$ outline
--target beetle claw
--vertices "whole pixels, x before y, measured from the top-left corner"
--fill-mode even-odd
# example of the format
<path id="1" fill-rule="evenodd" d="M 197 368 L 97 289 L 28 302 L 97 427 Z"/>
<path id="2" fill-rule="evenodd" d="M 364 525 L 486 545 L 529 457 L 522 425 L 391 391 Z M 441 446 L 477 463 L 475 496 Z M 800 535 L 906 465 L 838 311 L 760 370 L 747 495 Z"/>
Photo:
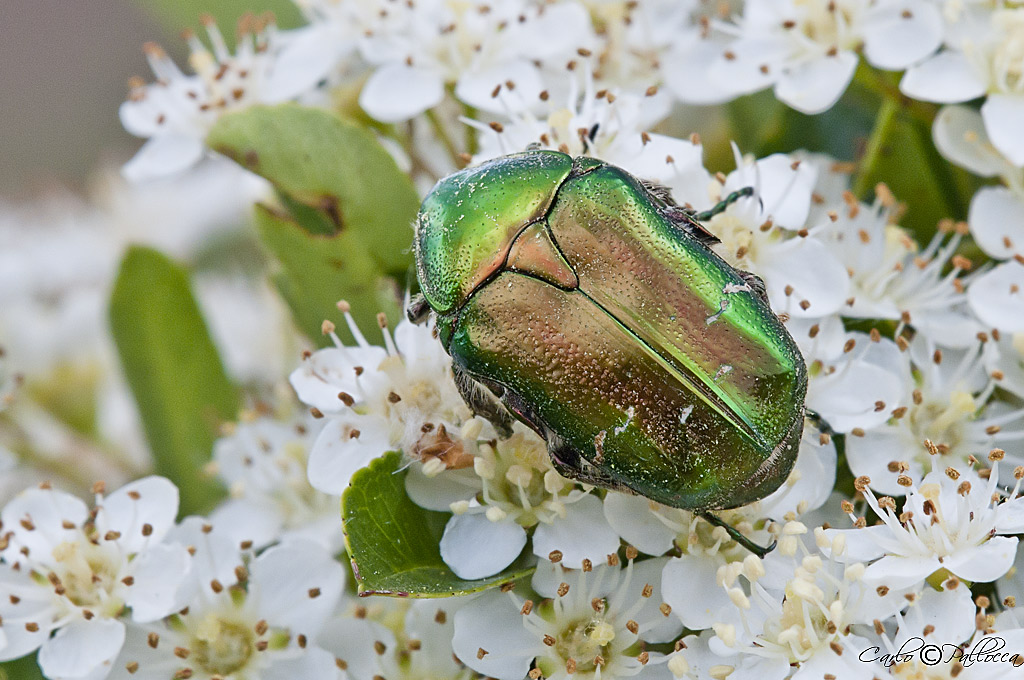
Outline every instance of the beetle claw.
<path id="1" fill-rule="evenodd" d="M 745 536 L 734 527 L 723 520 L 719 517 L 708 512 L 702 512 L 699 516 L 706 521 L 715 526 L 722 527 L 728 533 L 731 538 L 752 553 L 762 559 L 776 547 L 777 541 L 773 538 L 772 542 L 767 546 L 762 546 L 755 543 Z"/>

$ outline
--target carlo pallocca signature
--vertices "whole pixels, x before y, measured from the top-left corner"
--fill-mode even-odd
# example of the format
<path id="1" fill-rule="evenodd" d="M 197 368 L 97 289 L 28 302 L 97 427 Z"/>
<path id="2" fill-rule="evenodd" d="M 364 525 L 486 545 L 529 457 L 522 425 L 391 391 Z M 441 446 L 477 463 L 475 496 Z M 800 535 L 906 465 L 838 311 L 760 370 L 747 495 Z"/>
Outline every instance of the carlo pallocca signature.
<path id="1" fill-rule="evenodd" d="M 1024 666 L 1024 650 L 1014 651 L 1006 649 L 1006 640 L 995 635 L 983 637 L 970 647 L 946 643 L 941 645 L 928 643 L 921 637 L 912 637 L 905 641 L 898 650 L 892 653 L 881 653 L 880 647 L 874 646 L 862 651 L 859 656 L 859 660 L 867 663 L 876 662 L 888 667 L 912 661 L 915 656 L 925 664 L 931 666 L 956 660 L 965 668 L 978 663 L 1006 663 L 1016 667 Z"/>

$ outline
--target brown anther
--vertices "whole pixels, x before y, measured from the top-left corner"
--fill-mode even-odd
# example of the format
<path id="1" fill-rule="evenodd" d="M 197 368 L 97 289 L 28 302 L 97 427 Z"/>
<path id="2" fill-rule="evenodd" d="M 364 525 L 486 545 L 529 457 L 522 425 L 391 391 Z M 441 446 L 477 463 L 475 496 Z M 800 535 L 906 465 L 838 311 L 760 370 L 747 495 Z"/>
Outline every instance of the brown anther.
<path id="1" fill-rule="evenodd" d="M 556 564 L 562 561 L 563 554 L 560 550 L 554 550 L 549 553 L 548 557 L 549 561 Z"/>

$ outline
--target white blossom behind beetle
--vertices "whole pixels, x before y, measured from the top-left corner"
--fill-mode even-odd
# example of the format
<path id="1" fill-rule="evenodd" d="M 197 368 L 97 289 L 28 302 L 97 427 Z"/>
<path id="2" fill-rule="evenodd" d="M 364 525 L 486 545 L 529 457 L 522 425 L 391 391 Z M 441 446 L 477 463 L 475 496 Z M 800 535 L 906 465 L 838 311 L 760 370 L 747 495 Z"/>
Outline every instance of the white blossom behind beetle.
<path id="1" fill-rule="evenodd" d="M 1007 7 L 1000 3 L 949 3 L 947 14 L 951 27 L 947 32 L 945 49 L 907 71 L 900 84 L 901 91 L 912 98 L 941 103 L 957 103 L 985 97 L 981 112 L 987 134 L 996 148 L 1017 166 L 1024 165 L 1024 142 L 1020 133 L 1020 121 L 1024 111 L 1024 81 L 1021 70 L 1021 61 L 1024 57 L 1024 11 L 1018 7 Z"/>
<path id="2" fill-rule="evenodd" d="M 157 620 L 181 607 L 179 589 L 190 567 L 189 555 L 183 545 L 164 541 L 178 510 L 178 490 L 165 478 L 149 477 L 131 483 L 105 497 L 98 491 L 93 512 L 78 498 L 49 488 L 28 489 L 5 506 L 0 516 L 4 530 L 0 585 L 0 660 L 15 659 L 39 648 L 39 664 L 44 674 L 54 680 L 106 677 L 125 639 L 124 609 L 131 608 L 131 620 L 139 623 Z"/>
<path id="3" fill-rule="evenodd" d="M 839 99 L 852 79 L 858 64 L 858 50 L 872 66 L 887 70 L 901 70 L 928 56 L 938 48 L 942 39 L 943 23 L 938 8 L 924 0 L 902 0 L 878 4 L 867 0 L 814 0 L 807 2 L 792 0 L 769 0 L 747 3 L 733 25 L 720 25 L 719 29 L 736 37 L 704 65 L 716 80 L 731 83 L 737 90 L 752 92 L 773 86 L 776 98 L 800 112 L 814 114 L 827 110 Z"/>
<path id="4" fill-rule="evenodd" d="M 388 10 L 412 14 L 401 30 L 372 32 L 361 40 L 360 49 L 365 59 L 376 67 L 359 94 L 360 105 L 375 119 L 387 122 L 407 120 L 441 103 L 447 85 L 461 103 L 487 111 L 521 110 L 535 105 L 544 89 L 542 74 L 545 65 L 559 67 L 591 44 L 591 24 L 585 8 L 574 2 L 561 2 L 539 7 L 517 0 L 493 4 L 477 3 L 456 4 L 427 0 Z"/>
<path id="5" fill-rule="evenodd" d="M 142 148 L 121 170 L 130 181 L 139 181 L 176 174 L 198 163 L 205 153 L 204 139 L 221 114 L 259 103 L 269 103 L 287 100 L 299 94 L 288 79 L 273 77 L 276 29 L 272 23 L 249 16 L 241 23 L 237 49 L 232 53 L 212 19 L 203 20 L 212 49 L 191 33 L 185 34 L 190 49 L 189 64 L 195 74 L 186 76 L 158 44 L 148 43 L 145 48 L 147 58 L 157 81 L 146 86 L 141 80 L 134 83 L 128 99 L 120 108 L 121 122 L 130 133 L 148 139 Z"/>

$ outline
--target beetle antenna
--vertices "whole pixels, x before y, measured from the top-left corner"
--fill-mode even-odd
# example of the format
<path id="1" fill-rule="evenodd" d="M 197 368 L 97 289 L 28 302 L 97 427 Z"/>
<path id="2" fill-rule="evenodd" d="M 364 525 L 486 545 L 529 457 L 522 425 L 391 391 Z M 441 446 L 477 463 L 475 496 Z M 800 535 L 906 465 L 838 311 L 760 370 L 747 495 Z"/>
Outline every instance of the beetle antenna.
<path id="1" fill-rule="evenodd" d="M 693 219 L 700 222 L 705 222 L 722 213 L 732 204 L 744 197 L 749 197 L 754 195 L 755 189 L 753 186 L 747 186 L 731 193 L 709 210 L 697 213 L 693 215 Z"/>
<path id="2" fill-rule="evenodd" d="M 702 512 L 699 516 L 710 524 L 725 529 L 731 538 L 752 553 L 762 559 L 775 548 L 777 542 L 773 539 L 770 545 L 766 547 L 758 545 L 742 534 L 734 527 L 726 522 L 716 515 L 706 512 Z"/>

